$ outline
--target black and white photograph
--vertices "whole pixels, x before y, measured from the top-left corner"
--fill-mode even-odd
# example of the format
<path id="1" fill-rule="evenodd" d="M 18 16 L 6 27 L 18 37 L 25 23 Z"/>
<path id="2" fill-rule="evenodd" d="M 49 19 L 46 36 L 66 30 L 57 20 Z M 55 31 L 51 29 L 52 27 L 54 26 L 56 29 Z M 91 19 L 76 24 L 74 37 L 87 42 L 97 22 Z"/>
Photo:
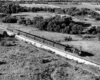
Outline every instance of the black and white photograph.
<path id="1" fill-rule="evenodd" d="M 0 0 L 0 80 L 100 80 L 100 0 Z"/>

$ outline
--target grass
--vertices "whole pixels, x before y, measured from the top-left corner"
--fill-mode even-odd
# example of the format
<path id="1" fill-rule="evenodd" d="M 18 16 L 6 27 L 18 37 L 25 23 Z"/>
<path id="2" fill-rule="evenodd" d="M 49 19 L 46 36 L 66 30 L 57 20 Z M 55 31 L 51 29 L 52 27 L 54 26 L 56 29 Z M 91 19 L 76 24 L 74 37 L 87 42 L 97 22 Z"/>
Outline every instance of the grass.
<path id="1" fill-rule="evenodd" d="M 98 21 L 94 20 L 96 19 L 90 18 L 87 16 L 83 17 L 76 17 L 72 19 L 76 22 L 81 22 L 90 23 L 91 25 L 95 25 L 99 26 L 100 24 L 100 20 Z M 86 19 L 86 20 L 85 21 L 85 19 Z"/>
<path id="2" fill-rule="evenodd" d="M 36 7 L 49 8 L 59 8 L 59 6 L 57 6 L 49 4 L 38 4 L 32 3 L 34 4 L 20 4 L 20 6 L 25 7 L 25 6 L 28 7 Z"/>
<path id="3" fill-rule="evenodd" d="M 74 41 L 66 42 L 62 42 L 62 44 L 69 44 L 74 46 L 75 47 L 80 48 L 81 45 L 82 49 L 90 52 L 94 53 L 94 55 L 95 55 L 99 54 L 100 50 L 99 51 L 100 45 L 100 41 L 87 41 L 84 40 L 80 41 Z"/>
<path id="4" fill-rule="evenodd" d="M 29 12 L 25 12 L 23 13 L 12 14 L 12 16 L 14 16 L 18 17 L 22 16 L 26 18 L 28 18 L 32 20 L 34 17 L 39 16 L 43 16 L 44 18 L 48 18 L 53 17 L 58 14 L 54 13 L 46 12 L 35 12 L 37 13 Z M 100 25 L 100 21 L 97 21 L 93 19 L 88 18 L 88 16 L 84 17 L 85 18 L 81 17 L 76 17 L 72 19 L 77 22 L 82 22 L 89 23 L 93 25 L 98 25 L 99 26 Z M 63 16 L 65 15 L 61 14 L 59 15 Z M 83 19 L 87 19 L 87 21 L 85 20 Z M 68 16 L 67 13 L 66 16 Z"/>
<path id="5" fill-rule="evenodd" d="M 44 18 L 48 18 L 52 17 L 56 15 L 55 13 L 45 12 L 35 12 L 37 13 L 29 12 L 26 12 L 22 13 L 12 14 L 12 16 L 18 16 L 16 17 L 21 16 L 25 16 L 23 17 L 32 19 L 37 16 L 43 16 Z"/>
<path id="6" fill-rule="evenodd" d="M 93 5 L 90 3 L 83 3 L 78 5 L 70 4 L 65 5 L 67 4 L 36 4 L 32 3 L 34 4 L 20 4 L 20 6 L 21 6 L 25 7 L 23 6 L 30 7 L 41 7 L 45 8 L 45 7 L 58 8 L 68 8 L 72 7 L 83 8 L 89 8 L 93 10 L 96 8 L 100 8 L 100 5 Z"/>
<path id="7" fill-rule="evenodd" d="M 60 5 L 54 4 L 57 6 L 64 8 L 76 7 L 79 8 L 89 8 L 93 10 L 95 10 L 95 8 L 100 8 L 100 5 L 93 5 L 90 3 L 83 3 L 78 5 L 71 4 L 73 5 L 69 4 L 66 5 L 62 4 L 64 5 L 60 4 L 62 5 L 58 4 Z"/>
<path id="8" fill-rule="evenodd" d="M 63 42 L 61 43 L 67 45 L 68 44 L 77 48 L 80 49 L 80 46 L 82 50 L 85 51 L 86 51 L 93 54 L 94 56 L 91 57 L 91 56 L 84 57 L 84 58 L 92 61 L 96 63 L 100 64 L 100 41 L 86 41 L 84 40 L 80 41 L 73 41 L 67 42 Z"/>
<path id="9" fill-rule="evenodd" d="M 54 32 L 42 31 L 30 31 L 30 33 L 43 37 L 51 40 L 57 41 L 61 41 L 65 39 L 65 37 L 71 36 L 74 40 L 77 40 L 82 39 L 80 37 L 73 35 L 60 33 Z"/>

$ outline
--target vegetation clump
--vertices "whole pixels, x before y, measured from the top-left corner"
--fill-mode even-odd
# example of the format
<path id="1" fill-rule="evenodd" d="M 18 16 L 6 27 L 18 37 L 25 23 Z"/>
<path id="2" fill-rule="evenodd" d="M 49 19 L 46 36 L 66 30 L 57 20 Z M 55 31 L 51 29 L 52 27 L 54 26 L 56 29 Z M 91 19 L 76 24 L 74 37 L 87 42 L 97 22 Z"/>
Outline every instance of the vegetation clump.
<path id="1" fill-rule="evenodd" d="M 3 4 L 1 3 L 0 7 L 0 11 L 1 13 L 5 13 L 9 14 L 23 12 L 36 12 L 43 11 L 48 12 L 46 11 L 60 14 L 64 13 L 62 14 L 67 14 L 73 16 L 85 16 L 89 15 L 97 20 L 99 20 L 100 16 L 99 18 L 100 14 L 90 9 L 86 8 L 78 8 L 74 7 L 62 9 L 60 8 L 47 8 L 39 7 L 41 8 L 37 7 L 23 7 L 16 3 L 12 2 L 12 3 Z"/>
<path id="2" fill-rule="evenodd" d="M 12 17 L 8 15 L 7 16 L 2 18 L 2 22 L 5 23 L 17 23 L 17 19 L 18 20 L 16 17 Z"/>
<path id="3" fill-rule="evenodd" d="M 1 44 L 0 42 L 1 46 L 15 46 L 16 44 L 15 40 L 16 42 L 16 40 L 14 35 L 10 36 L 8 35 L 6 31 L 4 31 L 3 34 L 0 34 L 0 38 Z"/>
<path id="4" fill-rule="evenodd" d="M 82 25 L 75 24 L 71 17 L 68 17 L 62 18 L 59 16 L 55 16 L 55 17 L 47 19 L 40 18 L 39 20 L 39 17 L 35 17 L 33 20 L 33 25 L 36 25 L 34 26 L 40 30 L 42 30 L 54 32 L 66 33 L 71 34 L 81 34 L 83 30 L 83 29 Z"/>

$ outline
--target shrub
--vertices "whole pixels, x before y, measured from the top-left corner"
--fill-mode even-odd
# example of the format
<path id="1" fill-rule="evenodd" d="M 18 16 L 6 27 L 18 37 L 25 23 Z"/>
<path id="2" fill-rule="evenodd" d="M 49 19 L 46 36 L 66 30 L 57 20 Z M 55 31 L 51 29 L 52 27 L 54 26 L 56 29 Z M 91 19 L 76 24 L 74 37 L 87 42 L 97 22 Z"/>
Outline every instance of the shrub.
<path id="1" fill-rule="evenodd" d="M 100 33 L 100 27 L 99 25 L 96 29 L 97 33 Z"/>
<path id="2" fill-rule="evenodd" d="M 65 41 L 72 41 L 72 37 L 68 36 L 70 37 L 65 37 Z"/>
<path id="3" fill-rule="evenodd" d="M 84 28 L 80 25 L 75 25 L 73 26 L 72 27 L 72 33 L 74 34 L 78 34 L 82 33 L 83 29 Z"/>
<path id="4" fill-rule="evenodd" d="M 26 21 L 24 17 L 20 17 L 17 22 L 19 24 L 26 24 Z"/>
<path id="5" fill-rule="evenodd" d="M 31 25 L 32 23 L 33 22 L 29 19 L 26 19 L 25 23 L 26 21 L 25 25 Z"/>
<path id="6" fill-rule="evenodd" d="M 45 19 L 41 16 L 37 16 L 33 18 L 32 22 L 35 26 L 39 20 L 40 21 L 44 20 Z"/>
<path id="7" fill-rule="evenodd" d="M 4 46 L 15 46 L 16 44 L 14 42 L 10 41 L 2 41 L 1 45 Z"/>
<path id="8" fill-rule="evenodd" d="M 2 22 L 7 23 L 17 23 L 17 19 L 18 18 L 14 17 L 7 16 L 3 18 L 2 21 Z"/>

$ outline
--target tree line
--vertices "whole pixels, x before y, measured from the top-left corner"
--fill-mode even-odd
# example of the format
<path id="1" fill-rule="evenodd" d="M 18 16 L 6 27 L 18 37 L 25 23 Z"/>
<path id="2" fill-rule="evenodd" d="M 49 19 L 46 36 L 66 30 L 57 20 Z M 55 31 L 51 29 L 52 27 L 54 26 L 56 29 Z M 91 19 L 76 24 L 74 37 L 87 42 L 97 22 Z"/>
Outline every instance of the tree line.
<path id="1" fill-rule="evenodd" d="M 40 29 L 41 30 L 49 31 L 58 32 L 66 33 L 71 34 L 79 34 L 83 33 L 84 28 L 83 24 L 80 24 L 73 21 L 71 17 L 62 16 L 64 17 L 57 16 L 46 19 L 44 19 L 44 18 L 40 16 L 36 17 L 33 18 L 33 20 L 27 19 L 23 18 L 25 17 L 20 17 L 20 19 L 16 18 L 18 17 L 13 17 L 9 14 L 21 12 L 27 12 L 32 11 L 34 12 L 41 11 L 45 10 L 44 11 L 56 12 L 55 11 L 58 13 L 64 13 L 72 15 L 70 16 L 81 15 L 79 16 L 84 15 L 82 16 L 88 15 L 92 15 L 92 17 L 100 19 L 98 18 L 99 14 L 95 13 L 97 12 L 92 12 L 90 9 L 84 8 L 79 9 L 75 7 L 68 8 L 60 10 L 58 8 L 57 10 L 50 8 L 42 8 L 32 7 L 34 8 L 26 7 L 22 7 L 18 4 L 8 3 L 9 4 L 2 5 L 0 8 L 1 8 L 0 11 L 4 13 L 7 13 L 8 15 L 2 18 L 2 22 L 7 23 L 16 23 L 23 24 L 27 26 L 28 25 L 32 25 Z M 92 33 L 95 34 L 99 32 L 97 28 L 92 28 L 88 30 L 87 33 L 91 33 L 90 34 Z"/>
<path id="2" fill-rule="evenodd" d="M 62 16 L 57 15 L 54 17 L 44 19 L 42 16 L 37 16 L 32 19 L 32 20 L 28 18 L 22 17 L 18 18 L 14 16 L 12 17 L 9 15 L 7 16 L 3 18 L 2 17 L 2 22 L 5 23 L 18 23 L 18 24 L 27 26 L 30 25 L 39 29 L 40 30 L 48 31 L 55 32 L 65 33 L 72 34 L 85 34 L 83 33 L 92 34 L 96 34 L 100 33 L 100 27 L 98 26 L 93 26 L 85 31 L 84 31 L 89 25 L 90 27 L 90 24 L 86 24 L 78 22 L 74 22 L 71 17 L 65 17 L 67 16 L 60 17 Z"/>
<path id="3" fill-rule="evenodd" d="M 45 8 L 39 7 L 41 8 L 37 7 L 23 7 L 18 4 L 14 3 L 10 3 L 6 4 L 0 5 L 0 11 L 1 13 L 5 13 L 9 14 L 23 12 L 32 12 L 43 11 L 54 12 L 55 10 L 55 8 Z"/>
<path id="4" fill-rule="evenodd" d="M 34 17 L 33 20 L 23 18 L 22 16 L 18 21 L 19 24 L 28 25 L 32 25 L 40 30 L 48 31 L 55 32 L 65 33 L 72 34 L 81 34 L 83 30 L 83 26 L 81 25 L 75 24 L 71 17 L 61 17 L 57 15 L 57 16 L 50 18 L 44 19 L 42 16 Z"/>
<path id="5" fill-rule="evenodd" d="M 67 16 L 60 17 L 62 16 L 57 15 L 54 17 L 44 19 L 42 16 L 37 16 L 32 19 L 32 20 L 28 18 L 22 17 L 18 18 L 14 16 L 12 18 L 9 14 L 9 16 L 7 16 L 2 19 L 2 22 L 7 23 L 18 23 L 18 24 L 27 26 L 30 25 L 39 29 L 40 30 L 48 31 L 55 32 L 65 33 L 72 34 L 81 34 L 85 33 L 90 34 L 96 34 L 100 33 L 100 27 L 98 26 L 99 27 L 93 26 L 89 29 L 87 29 L 84 33 L 84 31 L 86 28 L 86 24 L 82 23 L 74 22 L 71 17 L 65 17 Z M 85 28 L 84 26 L 85 24 Z"/>
<path id="6" fill-rule="evenodd" d="M 97 20 L 100 20 L 100 14 L 88 8 L 82 8 L 72 7 L 63 9 L 59 8 L 51 8 L 47 7 L 49 8 L 45 7 L 46 8 L 40 7 L 23 7 L 18 4 L 14 3 L 10 3 L 2 4 L 1 2 L 0 7 L 0 11 L 1 13 L 5 13 L 9 14 L 23 12 L 34 12 L 43 11 L 48 12 L 46 11 L 51 12 L 55 13 L 53 12 L 67 14 L 73 16 L 84 16 L 89 15 Z"/>

